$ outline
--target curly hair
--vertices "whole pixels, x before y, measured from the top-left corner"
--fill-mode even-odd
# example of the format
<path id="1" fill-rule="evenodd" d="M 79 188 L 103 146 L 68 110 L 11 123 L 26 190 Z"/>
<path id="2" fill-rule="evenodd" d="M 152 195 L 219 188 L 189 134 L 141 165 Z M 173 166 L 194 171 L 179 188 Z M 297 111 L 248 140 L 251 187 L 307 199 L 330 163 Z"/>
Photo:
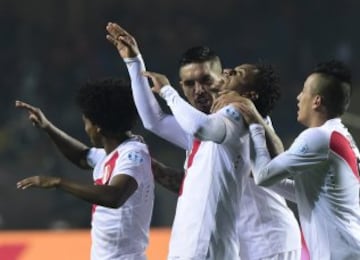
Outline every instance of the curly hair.
<path id="1" fill-rule="evenodd" d="M 316 83 L 318 83 L 314 89 L 315 92 L 323 97 L 323 103 L 327 110 L 329 117 L 336 117 L 342 115 L 348 108 L 350 104 L 350 100 L 352 89 L 352 79 L 351 70 L 342 62 L 335 60 L 331 60 L 324 62 L 318 63 L 315 68 L 311 72 L 311 74 L 319 74 L 322 78 Z"/>
<path id="2" fill-rule="evenodd" d="M 101 79 L 87 82 L 81 86 L 76 97 L 76 102 L 84 116 L 85 116 L 93 123 L 99 126 L 102 130 L 102 135 L 111 135 L 125 132 L 131 129 L 136 121 L 137 113 L 133 99 L 129 81 L 124 79 L 106 78 L 108 79 Z"/>
<path id="3" fill-rule="evenodd" d="M 258 110 L 260 114 L 264 117 L 268 116 L 274 108 L 277 101 L 279 100 L 280 96 L 279 74 L 277 73 L 272 65 L 261 62 L 254 64 L 258 72 L 256 73 L 254 81 L 251 84 L 250 88 L 258 94 L 258 99 L 254 100 L 254 104 Z"/>

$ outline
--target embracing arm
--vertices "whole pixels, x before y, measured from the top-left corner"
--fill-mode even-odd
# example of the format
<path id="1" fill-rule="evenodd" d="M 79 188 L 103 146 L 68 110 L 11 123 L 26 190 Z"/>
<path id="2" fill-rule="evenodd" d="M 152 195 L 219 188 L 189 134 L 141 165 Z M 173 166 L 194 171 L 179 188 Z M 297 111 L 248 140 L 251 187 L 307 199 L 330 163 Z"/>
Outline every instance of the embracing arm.
<path id="1" fill-rule="evenodd" d="M 178 193 L 184 176 L 184 171 L 168 167 L 162 163 L 152 158 L 152 168 L 155 181 L 165 188 L 173 192 Z"/>
<path id="2" fill-rule="evenodd" d="M 126 201 L 136 190 L 138 186 L 136 180 L 132 177 L 124 174 L 120 174 L 113 177 L 109 185 L 99 185 L 83 184 L 63 179 L 59 177 L 37 176 L 30 177 L 20 181 L 16 184 L 19 189 L 26 189 L 30 187 L 51 188 L 55 187 L 64 191 L 76 197 L 91 203 L 112 208 L 117 208 L 123 205 Z"/>
<path id="3" fill-rule="evenodd" d="M 310 128 L 301 133 L 288 150 L 282 153 L 271 160 L 266 144 L 263 126 L 256 124 L 251 124 L 250 129 L 251 137 L 254 142 L 255 154 L 255 160 L 254 179 L 257 184 L 265 186 L 268 186 L 288 177 L 309 172 L 309 169 L 313 169 L 317 167 L 327 159 L 328 153 L 328 139 L 326 134 L 321 129 L 315 128 Z"/>
<path id="4" fill-rule="evenodd" d="M 40 109 L 21 101 L 16 101 L 15 106 L 22 109 L 27 110 L 29 115 L 29 119 L 33 124 L 39 128 L 43 129 L 48 135 L 61 153 L 70 161 L 79 167 L 85 169 L 91 169 L 86 160 L 86 157 L 89 147 L 82 143 L 78 140 L 70 136 L 63 131 L 58 128 L 49 121 Z"/>

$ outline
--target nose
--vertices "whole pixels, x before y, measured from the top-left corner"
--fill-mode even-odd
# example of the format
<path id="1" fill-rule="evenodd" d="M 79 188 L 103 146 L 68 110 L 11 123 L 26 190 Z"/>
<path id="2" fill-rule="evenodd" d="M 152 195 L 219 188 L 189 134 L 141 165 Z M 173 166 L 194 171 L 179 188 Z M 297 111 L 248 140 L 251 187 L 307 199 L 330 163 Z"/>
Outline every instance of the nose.
<path id="1" fill-rule="evenodd" d="M 195 83 L 195 87 L 194 90 L 195 88 L 195 93 L 198 94 L 205 92 L 205 88 L 204 85 L 203 85 L 198 82 Z"/>
<path id="2" fill-rule="evenodd" d="M 298 102 L 299 100 L 300 102 L 300 99 L 302 92 L 300 92 L 297 96 L 296 98 Z"/>
<path id="3" fill-rule="evenodd" d="M 232 69 L 230 68 L 227 68 L 223 69 L 223 75 L 226 77 L 230 76 L 232 73 Z"/>

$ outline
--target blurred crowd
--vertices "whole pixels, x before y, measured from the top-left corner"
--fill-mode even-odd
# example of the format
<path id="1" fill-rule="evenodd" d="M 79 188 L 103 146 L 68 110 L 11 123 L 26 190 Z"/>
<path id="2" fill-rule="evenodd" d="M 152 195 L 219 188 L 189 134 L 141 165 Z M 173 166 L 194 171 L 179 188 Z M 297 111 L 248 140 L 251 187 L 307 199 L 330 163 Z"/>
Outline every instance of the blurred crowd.
<path id="1" fill-rule="evenodd" d="M 46 192 L 39 190 L 16 191 L 16 182 L 26 176 L 42 174 L 63 176 L 91 183 L 91 171 L 79 170 L 61 157 L 44 133 L 34 128 L 28 121 L 26 116 L 14 108 L 14 100 L 19 99 L 40 107 L 50 120 L 66 131 L 86 142 L 80 115 L 74 103 L 74 96 L 78 87 L 88 79 L 126 75 L 126 70 L 114 48 L 105 40 L 105 26 L 108 21 L 117 22 L 127 28 L 137 38 L 149 70 L 160 72 L 168 75 L 173 84 L 177 85 L 178 58 L 185 49 L 197 45 L 208 45 L 222 57 L 224 67 L 232 67 L 240 63 L 264 60 L 274 64 L 280 71 L 283 97 L 273 114 L 273 120 L 286 146 L 301 129 L 296 122 L 296 95 L 300 91 L 305 75 L 318 61 L 336 58 L 345 62 L 352 68 L 355 88 L 350 112 L 360 116 L 359 96 L 357 71 L 360 71 L 360 54 L 356 46 L 360 46 L 360 38 L 356 25 L 360 23 L 360 2 L 355 0 L 338 1 L 334 0 L 277 0 L 273 1 L 259 0 L 190 1 L 144 0 L 121 1 L 69 0 L 60 1 L 50 0 L 21 1 L 17 0 L 0 0 L 0 84 L 2 92 L 0 96 L 1 111 L 0 116 L 0 229 L 79 228 L 90 226 L 90 205 L 60 192 Z M 175 167 L 182 167 L 184 154 L 179 150 L 147 132 L 138 124 L 135 132 L 143 135 L 149 146 L 153 156 Z M 177 196 L 157 186 L 153 226 L 171 225 Z M 356 140 L 360 141 L 360 131 L 356 117 L 349 117 L 348 124 Z"/>

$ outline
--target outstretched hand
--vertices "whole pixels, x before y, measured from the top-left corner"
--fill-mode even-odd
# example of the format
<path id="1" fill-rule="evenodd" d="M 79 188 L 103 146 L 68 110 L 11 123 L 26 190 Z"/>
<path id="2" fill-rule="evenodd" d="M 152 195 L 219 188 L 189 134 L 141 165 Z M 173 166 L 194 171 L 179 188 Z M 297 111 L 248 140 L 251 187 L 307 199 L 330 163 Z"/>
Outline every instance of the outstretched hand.
<path id="1" fill-rule="evenodd" d="M 46 188 L 52 188 L 58 186 L 60 182 L 60 178 L 59 177 L 43 176 L 33 176 L 24 179 L 18 182 L 17 183 L 17 188 L 19 189 L 23 189 L 23 190 L 31 187 Z"/>
<path id="2" fill-rule="evenodd" d="M 16 100 L 18 101 L 15 101 L 15 107 L 18 108 L 22 109 L 27 110 L 27 111 L 29 115 L 28 117 L 29 119 L 33 124 L 33 125 L 43 129 L 47 128 L 50 124 L 50 122 L 39 108 L 33 106 L 27 103 L 20 101 Z"/>
<path id="3" fill-rule="evenodd" d="M 106 27 L 108 34 L 106 35 L 106 39 L 114 45 L 117 49 L 119 53 L 122 58 L 129 58 L 136 57 L 139 53 L 138 45 L 137 44 L 135 38 L 131 35 L 119 25 L 115 23 L 109 22 Z"/>
<path id="4" fill-rule="evenodd" d="M 165 86 L 170 84 L 168 79 L 165 75 L 152 72 L 146 71 L 144 71 L 143 74 L 145 76 L 151 79 L 151 80 L 153 84 L 152 91 L 159 94 L 160 90 Z"/>

